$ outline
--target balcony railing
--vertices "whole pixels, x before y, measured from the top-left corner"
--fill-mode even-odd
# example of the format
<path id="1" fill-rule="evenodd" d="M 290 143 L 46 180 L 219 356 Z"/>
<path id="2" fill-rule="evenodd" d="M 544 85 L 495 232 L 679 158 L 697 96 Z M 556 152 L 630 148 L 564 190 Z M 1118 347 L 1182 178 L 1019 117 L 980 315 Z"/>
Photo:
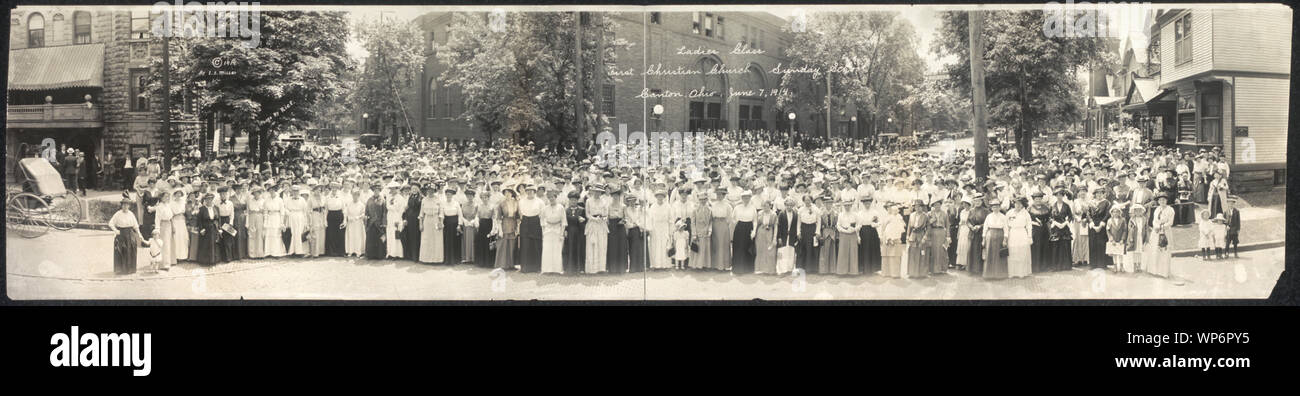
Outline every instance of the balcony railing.
<path id="1" fill-rule="evenodd" d="M 6 109 L 8 123 L 73 122 L 102 122 L 103 118 L 102 108 L 98 106 L 88 107 L 84 104 L 54 104 L 32 105 L 8 105 Z"/>

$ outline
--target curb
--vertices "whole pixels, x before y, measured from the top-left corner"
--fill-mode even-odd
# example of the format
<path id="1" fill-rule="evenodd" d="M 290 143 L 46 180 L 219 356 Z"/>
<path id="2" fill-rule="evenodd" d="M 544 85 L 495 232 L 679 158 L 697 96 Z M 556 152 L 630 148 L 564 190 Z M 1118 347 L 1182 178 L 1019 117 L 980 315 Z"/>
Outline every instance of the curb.
<path id="1" fill-rule="evenodd" d="M 1258 242 L 1246 244 L 1242 244 L 1238 246 L 1238 251 L 1249 251 L 1266 249 L 1285 246 L 1287 241 L 1283 240 L 1276 240 L 1272 241 Z M 1186 250 L 1178 251 L 1171 253 L 1172 257 L 1195 257 L 1201 253 L 1200 249 L 1188 249 Z"/>

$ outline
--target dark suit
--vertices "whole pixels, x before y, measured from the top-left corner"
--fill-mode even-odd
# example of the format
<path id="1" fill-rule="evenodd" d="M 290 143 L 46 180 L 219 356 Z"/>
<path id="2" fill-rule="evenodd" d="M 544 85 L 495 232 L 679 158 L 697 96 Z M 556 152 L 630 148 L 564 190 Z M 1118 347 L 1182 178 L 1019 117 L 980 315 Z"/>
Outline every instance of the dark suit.
<path id="1" fill-rule="evenodd" d="M 365 254 L 367 258 L 374 259 L 384 259 L 386 255 L 386 247 L 385 242 L 380 238 L 384 237 L 386 231 L 385 227 L 386 209 L 384 202 L 380 195 L 376 194 L 370 198 L 366 205 L 366 233 Z"/>
<path id="2" fill-rule="evenodd" d="M 1241 219 L 1239 210 L 1234 207 L 1224 213 L 1225 217 L 1227 220 L 1227 229 L 1224 247 L 1226 252 L 1227 247 L 1231 246 L 1234 250 L 1234 254 L 1237 251 L 1239 243 L 1239 233 L 1241 226 Z"/>
<path id="3" fill-rule="evenodd" d="M 777 247 L 793 246 L 797 244 L 798 240 L 798 228 L 800 224 L 797 211 L 792 209 L 787 209 L 778 213 L 777 227 L 776 232 L 776 243 Z"/>

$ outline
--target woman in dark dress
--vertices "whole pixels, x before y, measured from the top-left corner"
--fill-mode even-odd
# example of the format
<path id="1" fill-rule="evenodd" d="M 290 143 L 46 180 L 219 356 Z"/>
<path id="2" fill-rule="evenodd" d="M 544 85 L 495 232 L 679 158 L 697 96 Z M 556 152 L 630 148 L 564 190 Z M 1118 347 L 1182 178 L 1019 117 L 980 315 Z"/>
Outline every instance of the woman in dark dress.
<path id="1" fill-rule="evenodd" d="M 1072 211 L 1067 202 L 1070 198 L 1068 190 L 1058 189 L 1055 193 L 1058 199 L 1053 205 L 1049 222 L 1049 238 L 1047 258 L 1047 269 L 1053 271 L 1069 271 L 1072 267 L 1072 236 L 1069 226 L 1069 222 L 1072 216 Z"/>
<path id="2" fill-rule="evenodd" d="M 137 248 L 140 243 L 144 239 L 140 233 L 136 216 L 130 209 L 137 205 L 135 201 L 125 198 L 120 203 L 120 210 L 113 215 L 108 224 L 117 234 L 114 240 L 114 273 L 118 275 L 133 274 L 136 270 Z"/>
<path id="3" fill-rule="evenodd" d="M 537 198 L 537 189 L 535 185 L 526 185 L 523 196 L 518 202 L 520 220 L 518 230 L 518 260 L 520 271 L 526 273 L 536 273 L 541 272 L 542 242 L 542 231 L 540 217 L 540 210 L 542 206 L 541 199 Z M 524 209 L 528 209 L 527 214 Z"/>
<path id="4" fill-rule="evenodd" d="M 817 273 L 818 267 L 818 248 L 819 244 L 817 232 L 820 220 L 820 214 L 814 209 L 811 197 L 806 195 L 803 198 L 803 206 L 799 211 L 798 216 L 800 220 L 796 259 L 797 267 L 802 269 L 809 274 Z"/>
<path id="5" fill-rule="evenodd" d="M 563 252 L 563 270 L 565 274 L 577 274 L 583 271 L 585 264 L 585 239 L 584 234 L 586 217 L 583 200 L 579 199 L 581 194 L 577 191 L 571 191 L 568 195 L 568 206 L 566 210 L 566 227 Z"/>
<path id="6" fill-rule="evenodd" d="M 639 203 L 634 195 L 629 195 L 626 199 L 626 206 L 624 221 L 626 225 L 627 233 L 628 260 L 629 266 L 628 272 L 642 272 L 646 269 L 647 253 L 647 241 L 645 232 L 643 231 L 646 221 L 644 212 L 639 205 Z"/>
<path id="7" fill-rule="evenodd" d="M 325 242 L 326 255 L 334 257 L 342 257 L 346 255 L 346 231 L 343 227 L 345 218 L 344 213 L 344 209 L 348 201 L 342 192 L 340 187 L 336 182 L 331 188 L 330 194 L 325 198 L 326 204 L 326 219 Z"/>
<path id="8" fill-rule="evenodd" d="M 218 263 L 217 240 L 220 236 L 220 232 L 218 228 L 218 218 L 216 208 L 213 204 L 214 196 L 211 194 L 207 194 L 202 199 L 202 206 L 199 208 L 197 218 L 197 226 L 199 230 L 196 259 L 199 264 L 208 266 Z"/>
<path id="9" fill-rule="evenodd" d="M 866 196 L 861 203 L 863 207 L 858 212 L 868 214 L 859 219 L 861 226 L 859 233 L 860 242 L 859 249 L 860 274 L 872 275 L 881 270 L 881 240 L 879 236 L 879 231 L 875 227 L 879 225 L 883 225 L 884 217 L 888 217 L 882 212 L 877 212 L 871 209 L 872 200 L 871 196 Z"/>
<path id="10" fill-rule="evenodd" d="M 621 189 L 615 188 L 610 191 L 611 201 L 608 210 L 608 226 L 606 260 L 606 272 L 613 274 L 619 274 L 627 272 L 628 266 L 628 234 L 624 223 L 625 207 Z"/>
<path id="11" fill-rule="evenodd" d="M 1031 234 L 1032 243 L 1031 248 L 1031 269 L 1033 273 L 1047 272 L 1053 270 L 1048 263 L 1049 239 L 1049 223 L 1051 216 L 1051 209 L 1042 199 L 1043 195 L 1039 191 L 1032 194 L 1034 201 L 1029 208 L 1032 223 Z"/>
<path id="12" fill-rule="evenodd" d="M 235 254 L 235 260 L 249 259 L 249 243 L 247 207 L 250 196 L 245 194 L 245 190 L 244 185 L 240 184 L 235 186 L 234 193 L 230 200 L 234 206 L 234 211 L 233 224 L 237 233 L 234 246 Z"/>
<path id="13" fill-rule="evenodd" d="M 492 215 L 494 210 L 487 206 L 488 196 L 484 194 L 482 203 L 477 209 L 476 214 L 478 221 L 474 244 L 475 249 L 474 256 L 475 266 L 483 268 L 492 268 L 494 263 L 494 251 L 491 249 L 489 235 L 493 227 L 493 222 Z"/>
<path id="14" fill-rule="evenodd" d="M 161 201 L 159 196 L 161 192 L 155 191 L 152 187 L 147 190 L 143 190 L 141 197 L 143 210 L 142 221 L 139 225 L 139 232 L 143 235 L 151 235 L 155 224 L 156 224 L 155 218 L 157 210 L 156 207 Z M 154 184 L 150 183 L 151 186 Z"/>
<path id="15" fill-rule="evenodd" d="M 384 200 L 380 192 L 380 186 L 376 184 L 371 186 L 372 195 L 366 204 L 365 213 L 366 234 L 365 241 L 365 257 L 370 259 L 379 260 L 386 258 L 386 245 L 384 240 L 386 231 L 386 209 Z M 275 229 L 268 232 L 280 232 Z"/>
<path id="16" fill-rule="evenodd" d="M 1105 189 L 1099 189 L 1094 191 L 1093 197 L 1094 203 L 1088 216 L 1087 229 L 1079 232 L 1088 232 L 1089 253 L 1089 267 L 1105 269 L 1112 264 L 1112 257 L 1105 252 L 1105 246 L 1109 240 L 1106 225 L 1109 221 L 1110 211 L 1112 204 Z"/>

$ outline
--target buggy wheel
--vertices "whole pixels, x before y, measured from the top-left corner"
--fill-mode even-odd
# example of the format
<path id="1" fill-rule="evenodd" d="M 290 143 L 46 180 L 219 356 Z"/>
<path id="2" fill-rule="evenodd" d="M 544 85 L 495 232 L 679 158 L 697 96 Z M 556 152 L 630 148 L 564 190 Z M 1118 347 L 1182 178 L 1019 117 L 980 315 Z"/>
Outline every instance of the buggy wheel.
<path id="1" fill-rule="evenodd" d="M 30 193 L 21 193 L 16 195 L 11 195 L 6 202 L 6 226 L 7 232 L 29 239 L 38 237 L 48 232 L 48 224 L 32 214 L 47 210 L 45 200 Z"/>
<path id="2" fill-rule="evenodd" d="M 82 221 L 82 203 L 79 197 L 73 191 L 63 195 L 50 198 L 50 208 L 47 217 L 50 226 L 61 231 L 69 230 Z"/>

